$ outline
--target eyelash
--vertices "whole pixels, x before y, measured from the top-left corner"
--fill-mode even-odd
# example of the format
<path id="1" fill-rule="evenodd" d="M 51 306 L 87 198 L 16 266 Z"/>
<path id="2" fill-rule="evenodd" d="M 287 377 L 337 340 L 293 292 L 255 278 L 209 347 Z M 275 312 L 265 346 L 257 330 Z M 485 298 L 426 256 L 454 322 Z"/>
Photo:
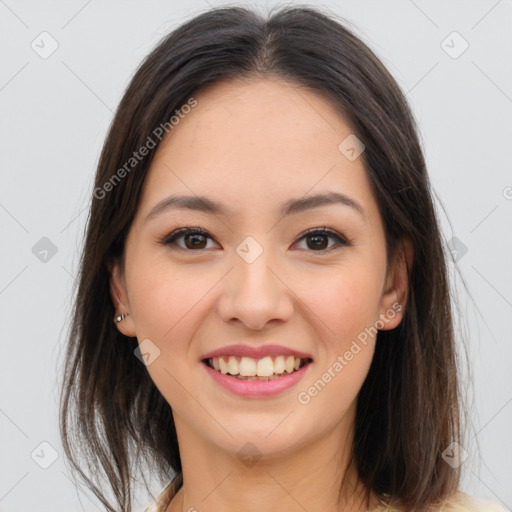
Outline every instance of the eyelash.
<path id="1" fill-rule="evenodd" d="M 187 252 L 199 252 L 207 249 L 199 249 L 197 250 L 180 247 L 174 243 L 176 240 L 188 234 L 199 234 L 210 238 L 214 240 L 208 232 L 202 228 L 187 226 L 178 229 L 158 241 L 165 246 L 169 246 L 173 245 L 172 250 L 179 250 Z M 349 246 L 351 245 L 349 241 L 335 231 L 325 227 L 309 229 L 300 236 L 297 241 L 299 241 L 309 236 L 318 235 L 328 236 L 336 241 L 335 245 L 327 249 L 317 250 L 311 250 L 307 251 L 322 254 L 329 252 L 338 246 Z"/>

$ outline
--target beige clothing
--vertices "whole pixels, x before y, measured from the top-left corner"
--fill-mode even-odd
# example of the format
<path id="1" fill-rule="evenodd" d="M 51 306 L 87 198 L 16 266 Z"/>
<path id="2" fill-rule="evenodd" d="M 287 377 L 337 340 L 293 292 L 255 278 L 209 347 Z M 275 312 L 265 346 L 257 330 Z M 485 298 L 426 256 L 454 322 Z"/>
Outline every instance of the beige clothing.
<path id="1" fill-rule="evenodd" d="M 439 512 L 506 512 L 503 508 L 495 502 L 485 501 L 468 495 L 459 491 L 439 509 Z M 144 512 L 164 512 L 181 485 L 181 481 L 171 482 L 150 505 L 146 508 Z M 370 512 L 401 512 L 396 509 L 387 508 L 382 504 Z"/>

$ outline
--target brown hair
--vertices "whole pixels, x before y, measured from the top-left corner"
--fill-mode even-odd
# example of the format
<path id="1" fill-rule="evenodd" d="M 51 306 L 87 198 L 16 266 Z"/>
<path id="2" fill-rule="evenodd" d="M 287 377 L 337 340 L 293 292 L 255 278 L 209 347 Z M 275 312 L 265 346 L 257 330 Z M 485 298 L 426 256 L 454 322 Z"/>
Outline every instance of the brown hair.
<path id="1" fill-rule="evenodd" d="M 137 209 L 141 190 L 156 149 L 152 151 L 131 170 L 115 175 L 152 134 L 198 91 L 220 81 L 253 76 L 283 79 L 321 94 L 345 115 L 366 147 L 362 156 L 384 224 L 388 258 L 394 257 L 404 236 L 412 241 L 415 259 L 409 274 L 408 302 L 402 322 L 393 330 L 379 331 L 372 365 L 358 396 L 353 457 L 362 482 L 380 497 L 407 510 L 419 509 L 449 496 L 458 488 L 459 472 L 444 462 L 440 454 L 452 441 L 460 441 L 460 403 L 447 269 L 425 164 L 414 119 L 399 86 L 373 52 L 341 22 L 313 7 L 286 7 L 265 18 L 249 9 L 238 7 L 212 9 L 197 16 L 167 35 L 151 52 L 137 70 L 118 107 L 100 157 L 83 252 L 65 363 L 65 373 L 61 396 L 60 425 L 65 452 L 72 465 L 110 512 L 115 510 L 100 488 L 88 475 L 105 474 L 120 509 L 131 511 L 132 473 L 141 456 L 163 481 L 172 473 L 181 478 L 181 461 L 171 408 L 155 386 L 143 364 L 134 355 L 138 340 L 122 336 L 112 322 L 115 312 L 109 291 L 109 263 L 123 257 L 125 240 Z"/>

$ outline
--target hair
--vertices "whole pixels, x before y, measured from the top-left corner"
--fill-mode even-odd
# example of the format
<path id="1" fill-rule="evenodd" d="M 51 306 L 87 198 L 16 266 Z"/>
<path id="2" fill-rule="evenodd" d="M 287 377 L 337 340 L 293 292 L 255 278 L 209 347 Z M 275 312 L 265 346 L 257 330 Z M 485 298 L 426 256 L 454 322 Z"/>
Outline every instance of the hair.
<path id="1" fill-rule="evenodd" d="M 201 90 L 222 81 L 257 78 L 283 80 L 321 95 L 343 114 L 366 149 L 361 155 L 384 223 L 388 263 L 398 256 L 403 239 L 410 239 L 414 250 L 413 264 L 409 270 L 408 298 L 402 321 L 397 328 L 378 332 L 372 365 L 358 395 L 352 457 L 363 485 L 382 499 L 407 511 L 434 504 L 456 492 L 461 475 L 443 460 L 440 453 L 454 441 L 461 442 L 461 400 L 446 261 L 416 124 L 402 90 L 375 54 L 335 16 L 308 6 L 287 6 L 266 16 L 244 7 L 217 8 L 203 12 L 165 36 L 138 67 L 123 96 L 108 131 L 97 168 L 66 351 L 60 407 L 60 430 L 67 459 L 109 511 L 132 509 L 132 471 L 142 455 L 163 482 L 172 472 L 178 485 L 182 485 L 182 466 L 172 410 L 135 354 L 138 339 L 123 336 L 112 322 L 115 312 L 109 289 L 111 263 L 123 261 L 125 240 L 137 210 L 143 184 L 156 150 L 150 151 L 130 172 L 120 173 L 139 148 L 145 145 L 156 127 L 165 125 L 177 110 Z M 107 478 L 118 506 L 112 506 L 88 473 Z"/>

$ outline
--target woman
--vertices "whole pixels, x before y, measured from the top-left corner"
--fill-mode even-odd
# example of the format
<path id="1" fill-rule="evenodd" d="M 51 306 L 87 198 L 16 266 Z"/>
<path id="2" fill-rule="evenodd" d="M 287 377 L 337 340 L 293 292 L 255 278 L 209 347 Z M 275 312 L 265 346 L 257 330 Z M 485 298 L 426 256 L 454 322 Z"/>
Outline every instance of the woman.
<path id="1" fill-rule="evenodd" d="M 115 115 L 98 166 L 69 343 L 61 407 L 61 430 L 66 456 L 109 511 L 132 510 L 131 480 L 140 463 L 147 463 L 163 481 L 174 479 L 147 511 L 316 510 L 372 511 L 376 510 L 501 510 L 496 504 L 482 504 L 458 490 L 463 453 L 460 402 L 448 281 L 442 244 L 415 124 L 400 88 L 371 50 L 336 20 L 312 8 L 290 6 L 265 19 L 245 8 L 215 9 L 198 16 L 171 33 L 147 57 L 134 76 Z M 118 505 L 110 504 L 101 487 L 86 474 L 99 470 L 107 477 Z"/>

